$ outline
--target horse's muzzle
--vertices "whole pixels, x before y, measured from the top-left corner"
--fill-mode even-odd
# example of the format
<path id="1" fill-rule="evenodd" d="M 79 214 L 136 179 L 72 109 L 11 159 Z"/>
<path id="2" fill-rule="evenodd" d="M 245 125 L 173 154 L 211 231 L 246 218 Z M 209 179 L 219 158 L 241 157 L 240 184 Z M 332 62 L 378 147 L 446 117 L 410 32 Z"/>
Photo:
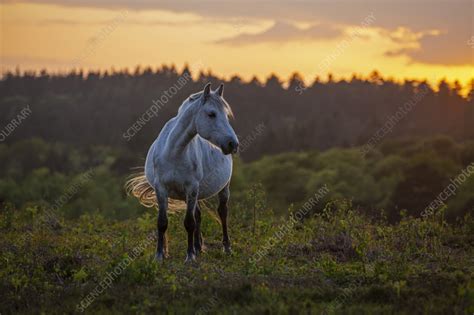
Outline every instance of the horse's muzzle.
<path id="1" fill-rule="evenodd" d="M 226 155 L 230 154 L 234 154 L 238 152 L 238 148 L 239 144 L 238 141 L 236 141 L 232 139 L 227 142 L 226 145 L 222 146 L 221 148 L 222 152 Z"/>

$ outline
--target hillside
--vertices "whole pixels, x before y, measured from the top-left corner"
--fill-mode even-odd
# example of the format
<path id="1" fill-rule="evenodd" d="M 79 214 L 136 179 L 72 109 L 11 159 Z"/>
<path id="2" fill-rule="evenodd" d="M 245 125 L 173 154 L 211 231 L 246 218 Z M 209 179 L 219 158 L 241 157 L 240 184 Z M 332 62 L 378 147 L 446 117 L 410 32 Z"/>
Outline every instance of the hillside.
<path id="1" fill-rule="evenodd" d="M 389 225 L 383 221 L 375 221 L 361 215 L 346 202 L 327 204 L 321 215 L 303 215 L 302 209 L 293 209 L 294 220 L 279 220 L 267 209 L 259 209 L 254 226 L 251 210 L 234 203 L 231 209 L 230 233 L 233 244 L 233 253 L 230 257 L 222 253 L 218 223 L 210 210 L 204 214 L 203 231 L 207 250 L 194 265 L 184 265 L 185 238 L 181 214 L 170 217 L 170 257 L 162 266 L 153 261 L 154 245 L 154 211 L 150 210 L 138 219 L 113 223 L 98 216 L 85 215 L 77 220 L 53 220 L 38 207 L 31 207 L 23 211 L 3 209 L 0 215 L 0 271 L 1 313 L 78 313 L 84 310 L 88 313 L 193 313 L 202 314 L 269 313 L 354 314 L 363 312 L 367 314 L 409 314 L 418 313 L 441 314 L 471 314 L 474 310 L 474 237 L 474 220 L 468 216 L 454 225 L 444 223 L 441 212 L 427 220 L 405 217 L 397 225 Z"/>

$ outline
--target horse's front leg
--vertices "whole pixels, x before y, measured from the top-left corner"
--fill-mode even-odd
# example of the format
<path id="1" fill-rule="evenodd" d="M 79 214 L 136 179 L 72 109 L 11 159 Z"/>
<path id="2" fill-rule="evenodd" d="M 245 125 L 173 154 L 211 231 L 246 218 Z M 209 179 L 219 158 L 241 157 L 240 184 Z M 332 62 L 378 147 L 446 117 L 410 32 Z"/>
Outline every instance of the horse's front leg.
<path id="1" fill-rule="evenodd" d="M 187 208 L 184 221 L 184 225 L 186 229 L 188 237 L 188 242 L 186 258 L 185 262 L 191 262 L 196 260 L 196 253 L 194 248 L 194 244 L 193 240 L 196 227 L 195 212 L 197 204 L 198 198 L 198 186 L 196 185 L 187 190 L 186 197 Z"/>
<path id="2" fill-rule="evenodd" d="M 204 248 L 201 230 L 200 228 L 201 222 L 201 210 L 199 202 L 197 202 L 195 210 L 195 215 L 196 225 L 194 235 L 194 247 L 196 255 L 198 255 L 202 252 Z"/>
<path id="3" fill-rule="evenodd" d="M 227 225 L 228 203 L 230 196 L 230 191 L 229 184 L 221 191 L 220 191 L 218 195 L 219 199 L 218 213 L 221 221 L 223 236 L 223 240 L 222 240 L 225 253 L 230 254 L 231 252 L 231 246 L 228 234 Z"/>
<path id="4" fill-rule="evenodd" d="M 156 261 L 163 261 L 167 253 L 166 234 L 165 235 L 168 225 L 168 216 L 167 218 L 168 200 L 166 190 L 160 187 L 155 187 L 155 191 L 157 198 L 158 206 L 157 229 L 157 240 Z"/>

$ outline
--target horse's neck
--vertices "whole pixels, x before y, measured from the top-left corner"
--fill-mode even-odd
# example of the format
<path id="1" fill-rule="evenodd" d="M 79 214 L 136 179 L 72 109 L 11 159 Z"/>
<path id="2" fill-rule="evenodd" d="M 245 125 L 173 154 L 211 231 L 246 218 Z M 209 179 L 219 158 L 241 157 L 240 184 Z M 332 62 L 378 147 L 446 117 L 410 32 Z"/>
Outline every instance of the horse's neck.
<path id="1" fill-rule="evenodd" d="M 182 112 L 178 115 L 175 124 L 170 132 L 167 143 L 168 149 L 167 147 L 169 153 L 174 156 L 181 154 L 196 135 L 197 133 L 194 121 L 194 112 L 192 108 L 188 108 Z"/>

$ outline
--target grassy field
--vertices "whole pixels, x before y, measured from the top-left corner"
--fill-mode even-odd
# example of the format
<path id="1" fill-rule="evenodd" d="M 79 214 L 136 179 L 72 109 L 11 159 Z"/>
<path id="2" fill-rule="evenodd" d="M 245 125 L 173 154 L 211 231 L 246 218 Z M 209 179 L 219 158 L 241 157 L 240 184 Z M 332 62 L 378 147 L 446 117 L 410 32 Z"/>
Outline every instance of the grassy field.
<path id="1" fill-rule="evenodd" d="M 347 201 L 327 205 L 323 213 L 300 218 L 297 214 L 292 220 L 275 217 L 269 210 L 259 210 L 256 220 L 237 206 L 231 208 L 230 231 L 234 254 L 228 256 L 222 252 L 220 226 L 212 211 L 205 211 L 202 227 L 207 248 L 196 264 L 184 265 L 186 239 L 182 222 L 182 214 L 171 214 L 169 232 L 169 257 L 163 265 L 153 262 L 155 214 L 153 209 L 136 220 L 114 221 L 87 215 L 73 221 L 56 220 L 36 206 L 23 211 L 8 208 L 1 210 L 0 223 L 0 314 L 21 313 L 116 313 L 281 314 L 339 314 L 383 313 L 470 314 L 474 313 L 474 219 L 467 217 L 453 226 L 443 222 L 442 213 L 424 220 L 405 217 L 396 225 L 388 225 L 383 218 L 372 220 L 360 214 Z"/>

